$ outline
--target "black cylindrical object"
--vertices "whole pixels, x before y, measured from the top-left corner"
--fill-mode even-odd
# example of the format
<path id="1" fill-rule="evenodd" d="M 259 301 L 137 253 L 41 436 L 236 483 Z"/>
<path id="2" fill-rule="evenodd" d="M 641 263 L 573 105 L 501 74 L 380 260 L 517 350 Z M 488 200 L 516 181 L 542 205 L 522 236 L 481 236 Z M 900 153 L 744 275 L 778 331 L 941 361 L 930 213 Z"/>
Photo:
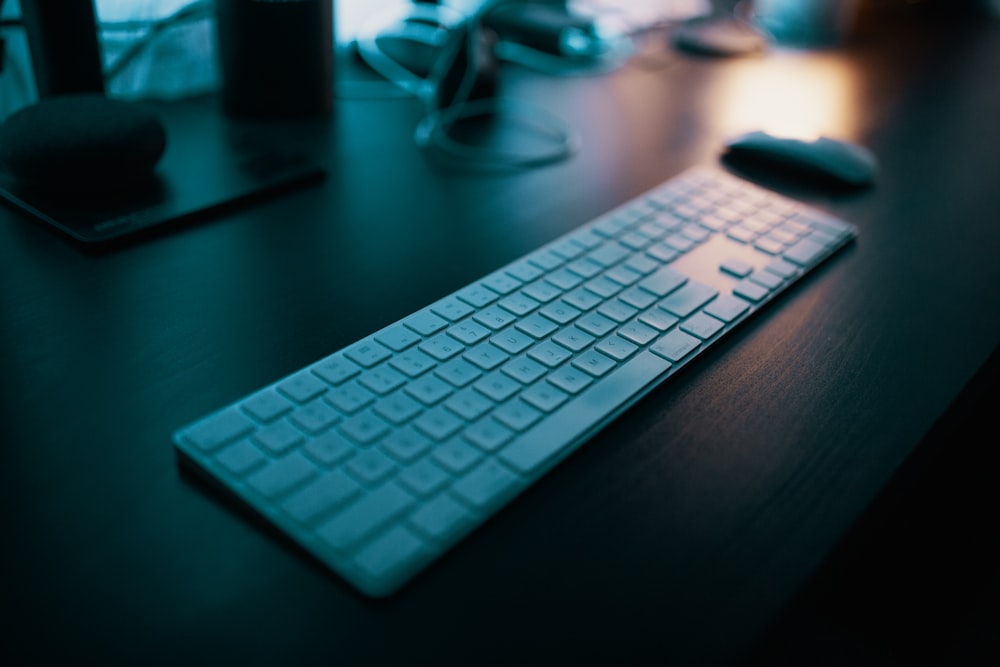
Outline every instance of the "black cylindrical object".
<path id="1" fill-rule="evenodd" d="M 258 117 L 282 117 L 324 114 L 332 110 L 333 92 L 333 0 L 216 0 L 217 35 L 222 76 L 223 107 L 232 116 Z"/>
<path id="2" fill-rule="evenodd" d="M 22 0 L 20 5 L 32 60 L 38 98 L 70 93 L 105 93 L 105 86 L 102 55 L 97 29 L 94 0 Z"/>

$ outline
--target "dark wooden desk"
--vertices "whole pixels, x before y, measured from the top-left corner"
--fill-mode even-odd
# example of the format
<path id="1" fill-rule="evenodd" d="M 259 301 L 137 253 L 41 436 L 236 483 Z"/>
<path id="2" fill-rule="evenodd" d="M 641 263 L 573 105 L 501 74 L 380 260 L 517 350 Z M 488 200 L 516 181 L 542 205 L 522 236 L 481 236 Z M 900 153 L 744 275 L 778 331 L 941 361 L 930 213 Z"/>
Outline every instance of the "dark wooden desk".
<path id="1" fill-rule="evenodd" d="M 115 252 L 88 254 L 6 207 L 0 210 L 0 410 L 0 511 L 3 517 L 0 656 L 19 658 L 7 664 L 106 662 L 121 664 L 729 664 L 741 661 L 931 433 L 977 372 L 996 372 L 989 359 L 1000 341 L 1000 158 L 1000 26 L 995 22 L 894 21 L 834 52 L 777 50 L 762 58 L 724 61 L 661 53 L 661 66 L 630 66 L 604 76 L 556 79 L 510 69 L 504 72 L 505 93 L 538 104 L 567 120 L 583 138 L 580 154 L 556 166 L 514 173 L 474 173 L 432 165 L 411 142 L 419 108 L 411 100 L 341 99 L 331 120 L 279 129 L 312 149 L 330 170 L 326 181 Z M 304 554 L 180 469 L 169 439 L 173 430 L 436 299 L 694 164 L 716 164 L 723 137 L 766 121 L 803 124 L 865 143 L 880 156 L 882 169 L 876 188 L 855 194 L 830 194 L 759 175 L 754 180 L 850 219 L 862 229 L 857 243 L 674 381 L 636 406 L 393 598 L 378 603 L 362 598 Z M 179 103 L 216 110 L 212 98 Z"/>

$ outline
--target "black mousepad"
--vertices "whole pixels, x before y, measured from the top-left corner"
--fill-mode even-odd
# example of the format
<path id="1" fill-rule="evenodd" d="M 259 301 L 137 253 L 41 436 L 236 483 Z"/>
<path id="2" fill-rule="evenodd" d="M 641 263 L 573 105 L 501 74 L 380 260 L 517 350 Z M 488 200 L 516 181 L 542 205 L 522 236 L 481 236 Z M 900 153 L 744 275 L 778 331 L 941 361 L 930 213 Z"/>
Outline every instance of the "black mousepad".
<path id="1" fill-rule="evenodd" d="M 199 220 L 225 207 L 283 191 L 290 187 L 320 180 L 326 172 L 287 136 L 282 136 L 280 125 L 265 126 L 235 122 L 225 118 L 212 100 L 161 103 L 150 108 L 165 122 L 167 138 L 166 149 L 151 178 L 140 186 L 105 194 L 74 195 L 45 193 L 22 186 L 0 167 L 0 197 L 80 243 L 97 246 L 133 239 L 176 223 Z"/>

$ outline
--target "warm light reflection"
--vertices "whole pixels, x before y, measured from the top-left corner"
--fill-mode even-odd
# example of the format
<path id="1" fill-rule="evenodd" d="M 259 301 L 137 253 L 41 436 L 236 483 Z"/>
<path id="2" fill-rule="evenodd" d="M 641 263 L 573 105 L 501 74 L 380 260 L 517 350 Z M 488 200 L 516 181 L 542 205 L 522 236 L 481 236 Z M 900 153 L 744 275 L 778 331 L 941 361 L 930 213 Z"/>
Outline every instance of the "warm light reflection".
<path id="1" fill-rule="evenodd" d="M 717 95 L 707 107 L 717 116 L 712 124 L 726 135 L 755 130 L 763 130 L 777 135 L 808 139 L 823 135 L 854 140 L 859 130 L 855 111 L 859 105 L 853 72 L 839 60 L 818 55 L 803 59 L 800 54 L 773 52 L 762 61 L 747 62 L 745 67 L 726 69 L 718 82 Z"/>

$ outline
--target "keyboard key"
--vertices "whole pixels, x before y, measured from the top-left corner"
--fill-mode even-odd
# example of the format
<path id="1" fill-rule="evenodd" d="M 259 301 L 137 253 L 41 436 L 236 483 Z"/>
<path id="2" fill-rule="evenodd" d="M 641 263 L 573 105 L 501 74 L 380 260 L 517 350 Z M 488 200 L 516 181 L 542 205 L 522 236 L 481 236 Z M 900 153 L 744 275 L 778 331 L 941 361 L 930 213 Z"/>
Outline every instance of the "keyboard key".
<path id="1" fill-rule="evenodd" d="M 754 245 L 756 249 L 761 251 L 770 255 L 777 255 L 781 253 L 785 250 L 786 244 L 770 236 L 767 236 L 758 238 Z"/>
<path id="2" fill-rule="evenodd" d="M 367 485 L 374 485 L 386 479 L 394 472 L 396 465 L 391 459 L 376 449 L 368 449 L 351 458 L 345 465 L 345 470 L 352 474 L 357 480 Z"/>
<path id="3" fill-rule="evenodd" d="M 408 463 L 417 459 L 431 447 L 431 440 L 417 432 L 412 426 L 405 426 L 393 431 L 380 441 L 380 447 L 401 463 Z"/>
<path id="4" fill-rule="evenodd" d="M 557 408 L 568 399 L 568 394 L 547 382 L 538 382 L 525 390 L 521 395 L 523 400 L 539 410 L 546 412 L 551 412 Z"/>
<path id="5" fill-rule="evenodd" d="M 392 581 L 403 576 L 415 567 L 415 564 L 421 562 L 425 551 L 423 543 L 403 526 L 396 526 L 374 540 L 357 554 L 355 562 L 369 577 L 378 582 Z M 382 590 L 379 583 L 371 590 L 376 593 Z"/>
<path id="6" fill-rule="evenodd" d="M 615 329 L 616 325 L 615 321 L 596 312 L 592 312 L 584 315 L 576 321 L 576 327 L 593 336 L 598 337 L 606 335 Z"/>
<path id="7" fill-rule="evenodd" d="M 265 463 L 269 459 L 260 449 L 247 440 L 241 440 L 222 449 L 216 456 L 216 460 L 237 476 L 241 476 Z"/>
<path id="8" fill-rule="evenodd" d="M 474 384 L 474 388 L 497 403 L 502 402 L 506 400 L 516 393 L 521 389 L 521 384 L 510 376 L 500 371 L 494 371 L 494 372 L 482 378 Z"/>
<path id="9" fill-rule="evenodd" d="M 651 346 L 650 350 L 655 353 L 672 362 L 678 362 L 700 346 L 700 340 L 693 336 L 678 329 L 674 329 L 662 337 L 655 343 Z"/>
<path id="10" fill-rule="evenodd" d="M 330 384 L 334 385 L 338 385 L 351 378 L 359 374 L 362 370 L 360 366 L 340 355 L 334 355 L 316 364 L 312 368 L 313 372 Z"/>
<path id="11" fill-rule="evenodd" d="M 401 472 L 398 478 L 399 482 L 415 494 L 422 496 L 431 496 L 453 480 L 448 472 L 431 458 L 427 457 L 422 459 L 411 465 Z"/>
<path id="12" fill-rule="evenodd" d="M 622 289 L 622 285 L 602 275 L 594 278 L 584 284 L 583 288 L 603 299 L 606 299 L 618 293 Z"/>
<path id="13" fill-rule="evenodd" d="M 546 276 L 544 280 L 553 285 L 561 291 L 566 291 L 576 287 L 584 280 L 564 267 Z"/>
<path id="14" fill-rule="evenodd" d="M 523 283 L 509 273 L 503 272 L 498 272 L 484 279 L 482 284 L 498 294 L 504 295 L 509 294 L 519 288 Z"/>
<path id="15" fill-rule="evenodd" d="M 419 350 L 412 349 L 395 357 L 388 363 L 393 367 L 402 372 L 410 378 L 415 378 L 435 367 L 437 363 L 431 356 Z"/>
<path id="16" fill-rule="evenodd" d="M 537 427 L 509 444 L 499 452 L 500 459 L 525 475 L 533 473 L 554 456 L 573 445 L 575 441 L 620 405 L 626 396 L 633 396 L 671 366 L 668 362 L 652 355 L 645 354 L 636 358 L 619 372 L 609 375 L 605 381 L 596 383 L 568 404 L 567 408 L 542 421 Z"/>
<path id="17" fill-rule="evenodd" d="M 587 247 L 582 245 L 572 238 L 567 238 L 553 244 L 551 251 L 560 257 L 565 260 L 573 259 L 583 254 Z"/>
<path id="18" fill-rule="evenodd" d="M 504 365 L 500 370 L 505 374 L 523 384 L 529 384 L 540 378 L 545 374 L 546 368 L 538 362 L 526 357 L 519 357 Z"/>
<path id="19" fill-rule="evenodd" d="M 549 250 L 542 250 L 534 253 L 529 257 L 529 261 L 533 264 L 546 271 L 550 271 L 555 268 L 561 265 L 564 261 L 559 255 Z"/>
<path id="20" fill-rule="evenodd" d="M 328 467 L 342 462 L 356 453 L 356 446 L 338 431 L 332 430 L 320 436 L 310 440 L 304 445 L 303 450 L 310 458 Z"/>
<path id="21" fill-rule="evenodd" d="M 439 402 L 449 395 L 453 392 L 452 386 L 434 375 L 426 375 L 410 383 L 404 390 L 410 395 L 418 400 L 426 406 L 432 406 Z"/>
<path id="22" fill-rule="evenodd" d="M 358 483 L 348 477 L 342 472 L 338 470 L 323 473 L 323 474 L 300 490 L 286 498 L 282 503 L 282 508 L 297 521 L 308 524 L 360 494 L 361 489 Z"/>
<path id="23" fill-rule="evenodd" d="M 750 307 L 748 303 L 743 300 L 730 295 L 722 294 L 717 298 L 705 307 L 704 312 L 726 322 L 731 322 L 747 311 Z"/>
<path id="24" fill-rule="evenodd" d="M 763 300 L 767 295 L 769 291 L 766 287 L 748 280 L 744 280 L 733 287 L 733 293 L 738 296 L 742 297 L 755 303 Z"/>
<path id="25" fill-rule="evenodd" d="M 665 296 L 687 282 L 687 276 L 668 266 L 663 266 L 654 273 L 640 281 L 639 286 L 647 291 L 660 297 Z"/>
<path id="26" fill-rule="evenodd" d="M 720 331 L 724 326 L 723 322 L 700 311 L 689 318 L 681 324 L 680 329 L 706 341 Z"/>
<path id="27" fill-rule="evenodd" d="M 587 255 L 587 259 L 605 268 L 611 267 L 624 259 L 631 254 L 629 249 L 616 241 L 608 241 L 598 248 L 592 251 Z"/>
<path id="28" fill-rule="evenodd" d="M 282 420 L 259 430 L 252 438 L 265 449 L 275 455 L 281 455 L 294 448 L 300 443 L 304 441 L 304 434 L 299 430 L 295 428 L 287 421 Z"/>
<path id="29" fill-rule="evenodd" d="M 553 335 L 552 340 L 573 352 L 578 352 L 587 347 L 597 339 L 594 336 L 576 327 L 567 327 Z"/>
<path id="30" fill-rule="evenodd" d="M 396 324 L 374 337 L 376 341 L 396 352 L 402 351 L 421 340 L 420 336 L 410 329 L 400 324 Z"/>
<path id="31" fill-rule="evenodd" d="M 769 271 L 783 278 L 788 279 L 792 278 L 799 274 L 800 269 L 790 262 L 782 259 L 776 259 L 765 266 L 765 270 Z"/>
<path id="32" fill-rule="evenodd" d="M 446 334 L 439 334 L 421 343 L 419 349 L 439 361 L 444 361 L 458 354 L 464 350 L 464 346 L 454 338 Z"/>
<path id="33" fill-rule="evenodd" d="M 571 351 L 551 341 L 543 341 L 535 346 L 528 352 L 528 356 L 549 368 L 553 368 L 561 364 L 571 357 Z"/>
<path id="34" fill-rule="evenodd" d="M 542 414 L 539 410 L 533 407 L 529 404 L 519 399 L 513 399 L 497 408 L 493 413 L 494 418 L 509 428 L 516 430 L 525 430 L 541 418 Z"/>
<path id="35" fill-rule="evenodd" d="M 345 551 L 385 526 L 391 521 L 414 505 L 415 498 L 398 485 L 391 481 L 355 501 L 338 514 L 321 525 L 316 532 L 330 547 L 338 551 Z"/>
<path id="36" fill-rule="evenodd" d="M 745 278 L 753 271 L 754 266 L 742 260 L 734 258 L 732 258 L 723 262 L 720 266 L 721 270 L 737 278 Z"/>
<path id="37" fill-rule="evenodd" d="M 472 507 L 480 511 L 486 511 L 492 505 L 501 503 L 511 497 L 522 486 L 519 476 L 505 466 L 493 460 L 488 460 L 474 469 L 455 484 L 452 488 L 452 493 Z"/>
<path id="38" fill-rule="evenodd" d="M 665 243 L 661 243 L 655 244 L 649 247 L 646 252 L 649 257 L 654 258 L 660 262 L 667 263 L 674 261 L 680 254 L 679 252 Z"/>
<path id="39" fill-rule="evenodd" d="M 659 331 L 655 328 L 638 321 L 632 321 L 619 328 L 617 332 L 619 335 L 640 346 L 645 345 L 654 339 L 659 335 Z"/>
<path id="40" fill-rule="evenodd" d="M 638 316 L 638 321 L 660 331 L 666 331 L 675 324 L 679 322 L 679 318 L 658 308 L 654 308 L 647 311 Z"/>
<path id="41" fill-rule="evenodd" d="M 515 320 L 515 316 L 509 312 L 497 306 L 490 306 L 478 312 L 474 317 L 475 321 L 493 331 L 501 329 Z M 475 341 L 465 341 L 469 344 Z"/>
<path id="42" fill-rule="evenodd" d="M 458 291 L 455 295 L 461 300 L 474 307 L 479 308 L 495 301 L 498 297 L 497 293 L 482 285 L 474 285 Z"/>
<path id="43" fill-rule="evenodd" d="M 612 335 L 598 342 L 595 349 L 617 361 L 623 361 L 633 354 L 639 349 L 637 345 L 623 338 L 616 335 Z"/>
<path id="44" fill-rule="evenodd" d="M 763 286 L 769 290 L 773 290 L 780 286 L 784 281 L 782 278 L 773 273 L 766 271 L 759 271 L 749 275 L 749 280 Z"/>
<path id="45" fill-rule="evenodd" d="M 410 516 L 409 521 L 412 526 L 423 535 L 431 540 L 446 541 L 451 539 L 465 528 L 473 523 L 474 518 L 468 508 L 447 494 L 441 494 L 423 505 Z"/>
<path id="46" fill-rule="evenodd" d="M 428 336 L 445 328 L 448 324 L 447 320 L 435 314 L 428 309 L 421 311 L 406 319 L 403 323 L 417 333 L 423 336 Z"/>
<path id="47" fill-rule="evenodd" d="M 381 395 L 385 395 L 406 384 L 406 377 L 402 374 L 394 370 L 387 364 L 366 373 L 359 378 L 359 383 L 371 391 Z"/>
<path id="48" fill-rule="evenodd" d="M 702 283 L 694 282 L 689 282 L 660 302 L 657 306 L 681 318 L 688 316 L 718 294 L 716 289 Z"/>
<path id="49" fill-rule="evenodd" d="M 290 400 L 279 394 L 273 389 L 267 389 L 252 396 L 243 402 L 242 406 L 244 410 L 258 421 L 266 423 L 292 410 L 293 404 Z"/>
<path id="50" fill-rule="evenodd" d="M 275 498 L 284 494 L 316 475 L 318 471 L 315 465 L 301 454 L 295 452 L 277 461 L 268 463 L 265 467 L 251 474 L 247 479 L 247 484 L 267 498 Z"/>
<path id="51" fill-rule="evenodd" d="M 277 388 L 281 393 L 299 403 L 304 403 L 320 395 L 328 389 L 328 385 L 321 380 L 315 375 L 308 371 L 302 371 L 277 384 Z"/>
<path id="52" fill-rule="evenodd" d="M 184 433 L 185 439 L 204 451 L 211 451 L 250 433 L 254 430 L 254 424 L 249 418 L 234 408 L 229 408 L 210 417 L 192 426 Z"/>
<path id="53" fill-rule="evenodd" d="M 599 274 L 605 267 L 601 264 L 594 261 L 588 258 L 583 258 L 570 263 L 566 268 L 570 271 L 584 279 L 589 279 Z"/>
<path id="54" fill-rule="evenodd" d="M 536 339 L 542 339 L 558 329 L 558 326 L 552 321 L 537 314 L 531 314 L 520 320 L 515 325 L 516 329 Z"/>
<path id="55" fill-rule="evenodd" d="M 421 433 L 434 440 L 441 441 L 452 435 L 465 425 L 464 420 L 442 406 L 439 406 L 422 414 L 414 420 L 414 425 Z"/>
<path id="56" fill-rule="evenodd" d="M 353 380 L 332 390 L 325 395 L 324 399 L 345 414 L 352 414 L 373 402 L 377 396 L 373 393 Z"/>
<path id="57" fill-rule="evenodd" d="M 540 302 L 522 293 L 511 295 L 511 296 L 500 301 L 498 305 L 513 314 L 519 316 L 527 314 L 539 306 Z"/>
<path id="58" fill-rule="evenodd" d="M 452 396 L 446 400 L 444 404 L 448 409 L 467 421 L 473 421 L 490 411 L 495 404 L 477 390 L 471 388 L 467 388 Z"/>
<path id="59" fill-rule="evenodd" d="M 451 440 L 433 449 L 433 458 L 444 468 L 454 474 L 459 474 L 464 472 L 482 458 L 482 452 L 473 447 L 458 440 Z"/>
<path id="60" fill-rule="evenodd" d="M 636 315 L 640 310 L 618 299 L 614 299 L 609 301 L 598 308 L 598 313 L 620 324 L 627 321 Z"/>
<path id="61" fill-rule="evenodd" d="M 507 273 L 523 282 L 530 282 L 538 278 L 543 275 L 543 271 L 526 260 L 522 260 L 514 263 L 507 268 Z"/>
<path id="62" fill-rule="evenodd" d="M 563 296 L 563 301 L 582 311 L 586 311 L 596 307 L 603 303 L 602 299 L 597 295 L 585 288 L 581 287 L 574 290 L 568 293 Z"/>
<path id="63" fill-rule="evenodd" d="M 803 267 L 809 267 L 816 263 L 826 251 L 826 247 L 808 238 L 799 241 L 784 252 L 784 258 L 793 263 Z"/>
<path id="64" fill-rule="evenodd" d="M 462 358 L 456 358 L 438 367 L 434 372 L 438 376 L 457 388 L 461 388 L 472 382 L 482 375 L 482 370 L 478 367 Z"/>
<path id="65" fill-rule="evenodd" d="M 421 412 L 423 408 L 421 404 L 403 392 L 398 392 L 379 401 L 374 407 L 374 411 L 382 417 L 396 425 L 402 425 Z"/>
<path id="66" fill-rule="evenodd" d="M 624 265 L 640 275 L 646 275 L 651 273 L 656 270 L 660 266 L 659 262 L 655 261 L 647 255 L 637 254 L 625 261 Z"/>
<path id="67" fill-rule="evenodd" d="M 370 368 L 383 361 L 391 356 L 391 349 L 373 340 L 354 345 L 345 351 L 345 356 L 352 361 L 366 368 Z"/>
<path id="68" fill-rule="evenodd" d="M 486 339 L 491 334 L 491 330 L 472 319 L 467 319 L 460 323 L 455 325 L 447 330 L 447 334 L 453 338 L 467 345 L 472 345 Z"/>
<path id="69" fill-rule="evenodd" d="M 590 376 L 585 373 L 570 366 L 564 366 L 554 371 L 546 377 L 547 381 L 566 392 L 571 394 L 575 394 L 581 391 L 593 381 Z"/>
<path id="70" fill-rule="evenodd" d="M 430 310 L 437 315 L 451 322 L 456 322 L 469 315 L 475 312 L 474 308 L 463 301 L 455 297 L 450 297 L 440 301 L 431 307 Z"/>
<path id="71" fill-rule="evenodd" d="M 633 287 L 621 293 L 618 297 L 621 301 L 639 310 L 643 310 L 653 304 L 657 299 L 655 295 L 638 287 Z"/>
<path id="72" fill-rule="evenodd" d="M 615 363 L 608 357 L 595 351 L 591 350 L 581 354 L 573 359 L 572 365 L 584 371 L 594 377 L 599 377 L 606 374 L 615 367 Z"/>
<path id="73" fill-rule="evenodd" d="M 525 346 L 520 348 L 517 344 L 511 345 L 512 349 L 505 352 L 501 347 L 490 342 L 484 342 L 465 352 L 462 357 L 474 364 L 480 369 L 484 371 L 492 370 L 509 359 L 509 353 L 517 353 L 532 343 L 530 339 L 524 338 Z M 493 338 L 493 342 L 502 341 L 510 344 L 510 336 L 506 334 Z"/>
<path id="74" fill-rule="evenodd" d="M 549 304 L 545 306 L 539 311 L 541 315 L 559 325 L 564 325 L 571 321 L 581 314 L 580 310 L 569 304 L 560 300 Z"/>
<path id="75" fill-rule="evenodd" d="M 321 398 L 300 407 L 290 416 L 290 420 L 299 428 L 306 432 L 314 435 L 320 433 L 341 420 L 341 413 Z"/>
<path id="76" fill-rule="evenodd" d="M 338 430 L 346 435 L 354 442 L 363 445 L 370 444 L 390 430 L 390 424 L 383 419 L 377 414 L 369 410 L 365 410 L 345 420 L 338 426 Z"/>
<path id="77" fill-rule="evenodd" d="M 467 440 L 485 451 L 493 451 L 509 441 L 514 435 L 513 431 L 496 420 L 492 417 L 487 417 L 466 428 L 463 434 Z"/>

